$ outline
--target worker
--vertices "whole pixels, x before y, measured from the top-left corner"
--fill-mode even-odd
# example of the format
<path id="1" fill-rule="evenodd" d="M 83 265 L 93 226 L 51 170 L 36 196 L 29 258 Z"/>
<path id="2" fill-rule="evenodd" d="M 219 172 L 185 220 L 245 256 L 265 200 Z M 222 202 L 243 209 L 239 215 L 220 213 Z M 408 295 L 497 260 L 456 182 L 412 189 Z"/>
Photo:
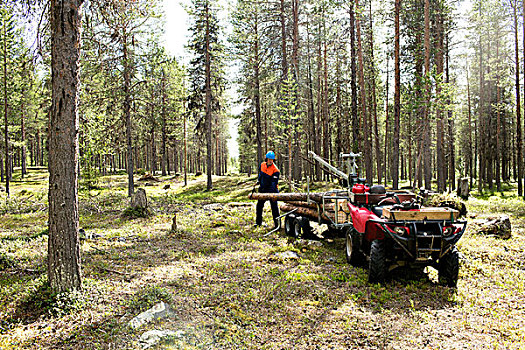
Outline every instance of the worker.
<path id="1" fill-rule="evenodd" d="M 256 185 L 259 184 L 259 193 L 279 193 L 278 186 L 278 182 L 280 173 L 274 162 L 275 162 L 275 154 L 273 151 L 269 151 L 265 156 L 265 161 L 261 163 L 259 170 L 258 179 Z M 256 226 L 262 226 L 262 215 L 264 204 L 266 200 L 258 200 L 256 208 Z M 278 225 L 279 208 L 278 210 L 277 200 L 270 200 L 271 209 L 275 227 L 279 226 Z"/>

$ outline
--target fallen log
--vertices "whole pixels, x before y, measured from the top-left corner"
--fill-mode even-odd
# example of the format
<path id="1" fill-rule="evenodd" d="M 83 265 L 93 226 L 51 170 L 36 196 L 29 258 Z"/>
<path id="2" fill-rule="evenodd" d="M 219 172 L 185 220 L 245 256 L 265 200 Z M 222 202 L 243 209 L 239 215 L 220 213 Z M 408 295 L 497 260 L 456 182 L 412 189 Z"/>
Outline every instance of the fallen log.
<path id="1" fill-rule="evenodd" d="M 474 223 L 481 225 L 477 233 L 486 235 L 493 236 L 503 239 L 507 239 L 511 238 L 512 232 L 512 228 L 509 216 L 507 215 L 503 215 L 496 217 L 491 217 L 484 220 L 479 220 Z"/>

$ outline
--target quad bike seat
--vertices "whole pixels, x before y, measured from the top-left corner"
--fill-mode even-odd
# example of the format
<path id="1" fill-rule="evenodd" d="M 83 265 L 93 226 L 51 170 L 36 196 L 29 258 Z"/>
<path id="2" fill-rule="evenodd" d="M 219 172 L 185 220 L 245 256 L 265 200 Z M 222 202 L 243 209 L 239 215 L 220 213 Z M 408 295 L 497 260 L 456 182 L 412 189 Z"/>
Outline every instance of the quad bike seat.
<path id="1" fill-rule="evenodd" d="M 372 208 L 372 212 L 377 216 L 380 218 L 381 217 L 382 217 L 383 210 L 383 206 L 376 206 Z"/>
<path id="2" fill-rule="evenodd" d="M 380 185 L 374 185 L 370 187 L 370 194 L 386 194 L 386 190 L 384 186 Z"/>

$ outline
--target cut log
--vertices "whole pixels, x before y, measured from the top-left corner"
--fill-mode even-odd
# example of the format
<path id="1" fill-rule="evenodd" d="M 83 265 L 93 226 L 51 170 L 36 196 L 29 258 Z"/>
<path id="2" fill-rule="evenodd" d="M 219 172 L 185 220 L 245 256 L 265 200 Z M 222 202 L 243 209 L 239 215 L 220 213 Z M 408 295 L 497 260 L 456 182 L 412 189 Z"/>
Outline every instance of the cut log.
<path id="1" fill-rule="evenodd" d="M 311 202 L 309 203 L 305 201 L 283 201 L 286 203 L 294 206 L 301 207 L 309 208 L 317 210 L 320 207 L 318 206 L 323 204 L 316 202 Z M 325 209 L 329 209 L 333 210 L 335 204 L 331 203 L 327 203 L 326 205 L 325 203 Z"/>
<path id="2" fill-rule="evenodd" d="M 279 206 L 282 211 L 287 212 L 294 210 L 297 210 L 294 212 L 298 215 L 307 217 L 311 219 L 317 220 L 318 218 L 318 214 L 317 210 L 309 208 L 304 207 L 300 207 L 285 203 L 281 203 Z"/>
<path id="3" fill-rule="evenodd" d="M 295 214 L 306 217 L 313 220 L 317 221 L 319 218 L 318 210 L 309 208 L 296 206 L 286 203 L 281 203 L 279 208 L 283 211 L 287 212 L 296 209 Z M 321 215 L 321 220 L 327 223 L 330 223 L 335 220 L 335 212 L 331 211 L 327 211 Z M 348 218 L 347 214 L 339 210 L 338 215 L 339 219 L 336 223 L 342 223 L 347 222 Z"/>
<path id="4" fill-rule="evenodd" d="M 307 201 L 308 197 L 312 200 L 317 202 L 321 202 L 322 200 L 323 193 L 310 193 L 309 195 L 306 193 L 260 193 L 256 192 L 249 195 L 248 199 L 260 200 L 264 200 L 283 201 L 287 202 L 294 201 Z"/>

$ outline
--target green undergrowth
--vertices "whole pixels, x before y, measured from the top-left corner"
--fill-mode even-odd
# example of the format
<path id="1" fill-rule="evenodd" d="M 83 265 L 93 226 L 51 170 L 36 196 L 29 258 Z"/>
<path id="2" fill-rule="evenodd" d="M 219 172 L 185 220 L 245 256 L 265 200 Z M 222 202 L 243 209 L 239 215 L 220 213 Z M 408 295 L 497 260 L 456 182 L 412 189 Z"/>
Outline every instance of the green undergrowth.
<path id="1" fill-rule="evenodd" d="M 52 293 L 46 281 L 47 215 L 45 172 L 33 169 L 24 181 L 13 181 L 12 193 L 19 203 L 6 204 L 0 217 L 0 348 L 89 349 L 118 348 L 140 348 L 139 337 L 146 330 L 163 329 L 176 331 L 178 335 L 156 348 L 285 349 L 471 348 L 497 348 L 494 344 L 509 348 L 525 348 L 522 309 L 518 306 L 524 304 L 525 237 L 525 205 L 522 199 L 508 192 L 472 197 L 467 201 L 469 216 L 508 214 L 512 217 L 513 237 L 506 241 L 478 235 L 472 222 L 458 246 L 462 256 L 458 288 L 452 289 L 437 284 L 437 271 L 431 267 L 425 272 L 404 267 L 392 270 L 386 284 L 368 284 L 366 266 L 354 267 L 346 263 L 343 238 L 333 237 L 313 243 L 286 237 L 282 231 L 265 236 L 271 227 L 255 227 L 255 202 L 248 199 L 257 177 L 235 176 L 214 177 L 214 190 L 206 191 L 206 176 L 190 176 L 186 187 L 181 176 L 166 176 L 149 186 L 137 181 L 146 191 L 149 207 L 155 215 L 125 215 L 129 205 L 125 174 L 98 177 L 96 189 L 81 189 L 79 196 L 80 225 L 85 231 L 81 244 L 83 287 L 81 291 L 60 295 Z M 153 321 L 136 331 L 127 326 L 130 319 L 161 301 L 168 303 L 175 314 L 166 319 Z M 330 183 L 311 183 L 311 191 L 323 191 L 336 187 Z M 272 227 L 270 208 L 266 203 L 263 220 Z M 295 190 L 306 191 L 303 183 Z M 281 192 L 288 191 L 282 180 Z M 178 227 L 172 229 L 174 216 Z M 37 197 L 37 204 L 28 203 Z"/>

